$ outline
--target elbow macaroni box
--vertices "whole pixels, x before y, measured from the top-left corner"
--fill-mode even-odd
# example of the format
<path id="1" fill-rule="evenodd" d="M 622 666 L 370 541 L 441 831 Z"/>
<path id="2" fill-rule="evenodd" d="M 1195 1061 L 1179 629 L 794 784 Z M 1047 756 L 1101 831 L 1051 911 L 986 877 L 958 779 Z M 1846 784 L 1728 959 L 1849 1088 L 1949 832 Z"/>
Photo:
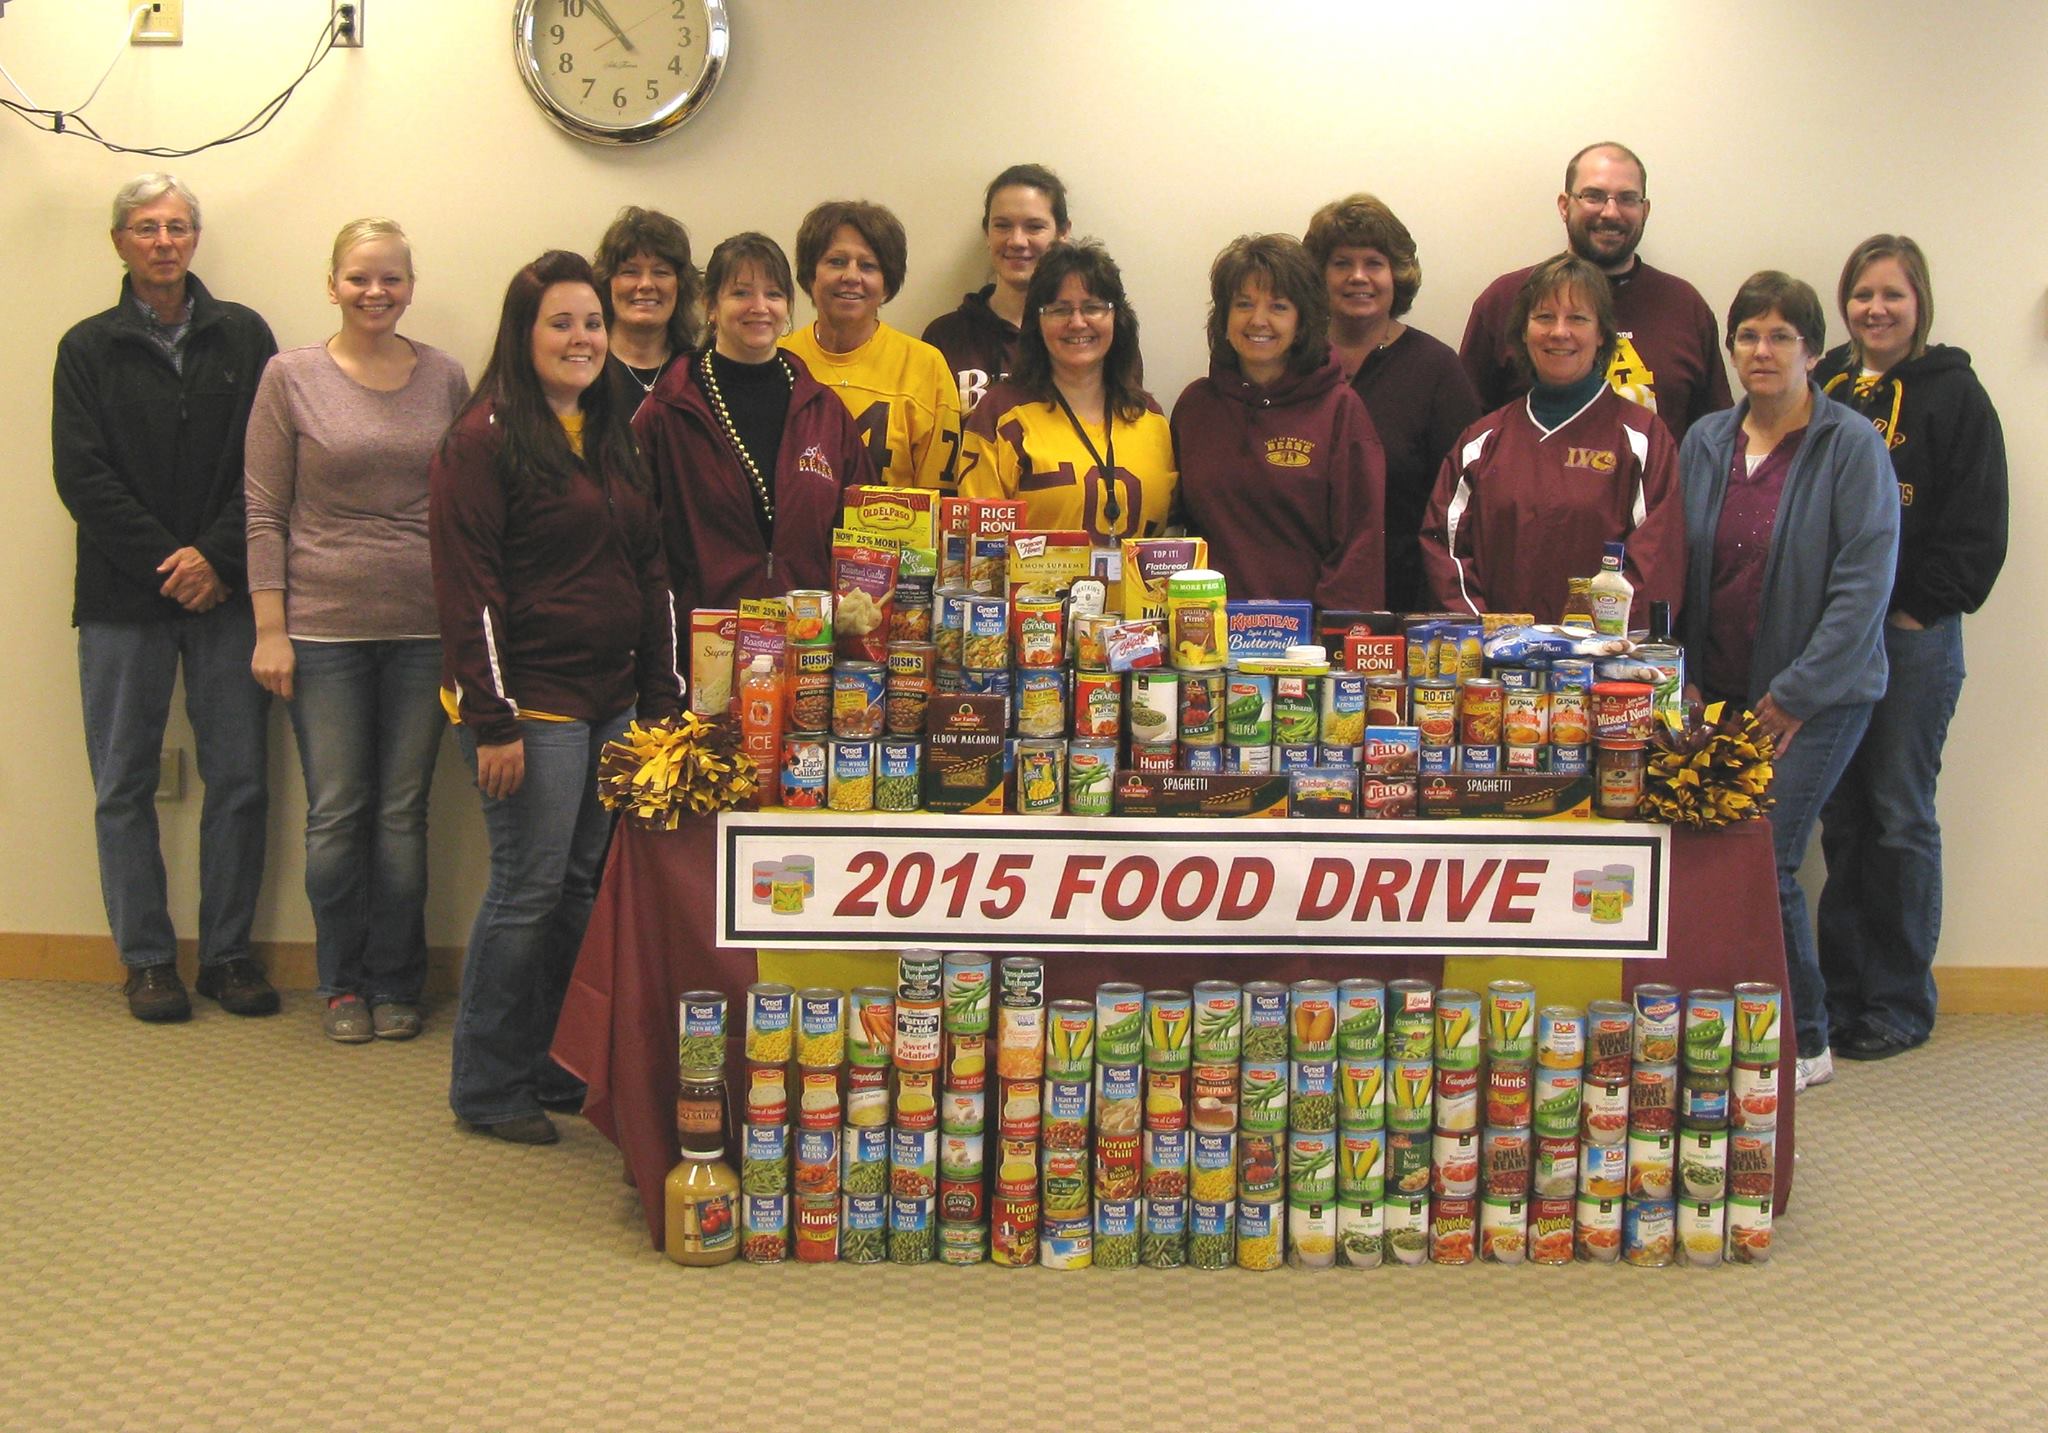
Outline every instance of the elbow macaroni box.
<path id="1" fill-rule="evenodd" d="M 1248 657 L 1284 657 L 1289 647 L 1311 644 L 1314 640 L 1313 606 L 1310 602 L 1293 600 L 1231 599 L 1226 602 L 1226 627 L 1229 655 L 1233 660 Z"/>
<path id="2" fill-rule="evenodd" d="M 1006 697 L 989 694 L 934 695 L 927 709 L 927 732 L 923 789 L 925 810 L 962 814 L 1004 814 Z"/>

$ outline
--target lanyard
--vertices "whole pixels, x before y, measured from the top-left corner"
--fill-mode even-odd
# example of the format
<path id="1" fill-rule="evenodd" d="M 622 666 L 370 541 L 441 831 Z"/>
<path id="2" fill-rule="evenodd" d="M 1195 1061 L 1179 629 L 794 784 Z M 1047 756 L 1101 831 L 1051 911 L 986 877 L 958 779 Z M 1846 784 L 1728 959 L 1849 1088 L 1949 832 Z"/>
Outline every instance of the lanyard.
<path id="1" fill-rule="evenodd" d="M 1111 533 L 1122 516 L 1117 497 L 1116 470 L 1114 464 L 1114 414 L 1105 402 L 1105 438 L 1106 456 L 1098 451 L 1063 393 L 1055 386 L 1055 398 L 1096 467 L 1103 474 L 1106 498 L 1103 517 Z"/>

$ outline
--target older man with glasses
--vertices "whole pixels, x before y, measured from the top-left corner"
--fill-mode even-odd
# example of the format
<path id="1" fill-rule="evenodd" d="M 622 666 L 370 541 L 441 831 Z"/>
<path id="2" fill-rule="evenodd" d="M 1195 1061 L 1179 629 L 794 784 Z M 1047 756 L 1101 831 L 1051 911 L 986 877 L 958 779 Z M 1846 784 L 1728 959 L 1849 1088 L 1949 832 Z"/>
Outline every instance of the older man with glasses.
<path id="1" fill-rule="evenodd" d="M 1606 376 L 1618 393 L 1658 413 L 1676 440 L 1699 418 L 1729 407 L 1732 402 L 1715 315 L 1691 284 L 1645 263 L 1637 254 L 1650 208 L 1643 161 L 1619 143 L 1603 142 L 1583 148 L 1567 165 L 1564 191 L 1556 199 L 1570 250 L 1605 271 L 1611 287 L 1619 337 Z M 1500 407 L 1528 389 L 1512 357 L 1521 336 L 1506 333 L 1508 316 L 1530 267 L 1496 278 L 1473 304 L 1459 355 L 1487 411 Z"/>
<path id="2" fill-rule="evenodd" d="M 110 929 L 127 975 L 125 996 L 135 1018 L 160 1022 L 186 1019 L 191 1004 L 179 976 L 154 804 L 163 736 L 181 663 L 204 798 L 200 831 L 199 992 L 240 1016 L 274 1013 L 280 1002 L 249 947 L 265 855 L 267 695 L 250 674 L 254 620 L 244 578 L 243 438 L 262 369 L 277 347 L 266 322 L 251 309 L 216 299 L 189 269 L 200 235 L 199 202 L 170 174 L 147 174 L 124 186 L 114 200 L 111 240 L 127 271 L 115 306 L 72 327 L 59 344 L 54 381 L 52 444 L 56 488 L 78 525 L 74 606 L 87 750 L 94 784 L 98 858 Z"/>

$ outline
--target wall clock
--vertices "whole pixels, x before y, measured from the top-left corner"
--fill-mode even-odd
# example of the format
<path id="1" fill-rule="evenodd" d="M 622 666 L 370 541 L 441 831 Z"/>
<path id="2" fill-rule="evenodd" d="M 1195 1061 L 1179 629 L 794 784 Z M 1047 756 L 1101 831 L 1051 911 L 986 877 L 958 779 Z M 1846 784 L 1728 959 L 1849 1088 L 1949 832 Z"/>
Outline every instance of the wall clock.
<path id="1" fill-rule="evenodd" d="M 581 140 L 610 145 L 641 144 L 671 132 L 701 108 L 721 77 L 730 44 L 725 0 L 515 0 L 515 57 L 520 74 L 533 99 L 552 122 Z"/>

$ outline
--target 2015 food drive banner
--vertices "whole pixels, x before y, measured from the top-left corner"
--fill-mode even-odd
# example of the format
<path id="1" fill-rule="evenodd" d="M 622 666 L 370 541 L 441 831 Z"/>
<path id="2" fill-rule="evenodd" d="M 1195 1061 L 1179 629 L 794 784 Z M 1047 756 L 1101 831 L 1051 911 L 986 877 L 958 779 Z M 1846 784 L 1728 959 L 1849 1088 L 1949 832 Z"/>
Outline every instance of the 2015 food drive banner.
<path id="1" fill-rule="evenodd" d="M 1463 820 L 1451 822 L 1260 821 L 787 814 L 722 813 L 718 833 L 719 944 L 767 949 L 866 950 L 929 946 L 969 949 L 1187 949 L 1253 954 L 1315 952 L 1663 959 L 1668 943 L 1670 830 L 1657 825 L 1576 821 Z"/>

